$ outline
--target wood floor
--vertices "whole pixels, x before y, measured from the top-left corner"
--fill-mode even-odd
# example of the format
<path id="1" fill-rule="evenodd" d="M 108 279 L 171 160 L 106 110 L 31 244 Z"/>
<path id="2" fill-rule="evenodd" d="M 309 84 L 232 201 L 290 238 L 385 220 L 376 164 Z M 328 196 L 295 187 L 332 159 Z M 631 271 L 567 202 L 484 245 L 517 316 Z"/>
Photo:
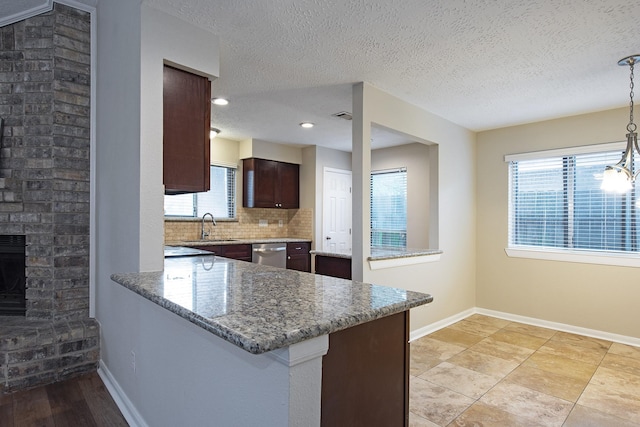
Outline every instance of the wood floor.
<path id="1" fill-rule="evenodd" d="M 61 382 L 25 391 L 21 391 L 6 395 L 0 394 L 0 427 L 92 427 L 119 427 L 128 425 L 96 372 Z"/>

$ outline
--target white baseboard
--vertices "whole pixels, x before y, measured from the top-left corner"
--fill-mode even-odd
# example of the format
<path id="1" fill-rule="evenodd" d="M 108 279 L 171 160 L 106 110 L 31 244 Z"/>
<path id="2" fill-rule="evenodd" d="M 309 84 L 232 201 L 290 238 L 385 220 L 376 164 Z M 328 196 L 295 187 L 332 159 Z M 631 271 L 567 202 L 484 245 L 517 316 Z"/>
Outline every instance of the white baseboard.
<path id="1" fill-rule="evenodd" d="M 410 342 L 441 329 L 465 318 L 473 314 L 481 314 L 502 319 L 550 329 L 606 340 L 637 347 L 640 347 L 640 338 L 631 337 L 617 334 L 570 325 L 502 312 L 475 307 L 442 320 L 410 332 Z"/>
<path id="2" fill-rule="evenodd" d="M 100 360 L 98 371 L 98 373 L 110 394 L 114 400 L 130 427 L 148 427 L 148 425 L 124 392 L 102 360 Z"/>
<path id="3" fill-rule="evenodd" d="M 475 313 L 475 308 L 471 308 L 462 312 L 449 317 L 439 321 L 410 332 L 410 342 L 432 333 L 440 329 L 444 328 L 465 318 Z"/>
<path id="4" fill-rule="evenodd" d="M 475 307 L 475 313 L 476 313 L 522 323 L 540 327 L 549 328 L 561 331 L 610 341 L 637 347 L 640 347 L 640 338 L 631 337 L 602 331 L 555 322 L 548 321 L 534 318 L 507 313 Z"/>

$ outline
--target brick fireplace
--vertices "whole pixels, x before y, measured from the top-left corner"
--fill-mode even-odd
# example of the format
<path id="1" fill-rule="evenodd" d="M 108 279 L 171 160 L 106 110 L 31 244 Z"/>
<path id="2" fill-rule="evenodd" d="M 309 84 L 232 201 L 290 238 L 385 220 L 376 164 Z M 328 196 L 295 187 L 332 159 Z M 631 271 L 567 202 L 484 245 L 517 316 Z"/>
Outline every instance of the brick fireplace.
<path id="1" fill-rule="evenodd" d="M 0 392 L 8 392 L 57 381 L 84 372 L 96 369 L 99 356 L 99 326 L 89 315 L 89 249 L 90 47 L 90 14 L 64 5 L 55 4 L 52 11 L 0 28 L 0 115 L 4 123 L 0 151 L 0 236 L 23 236 L 25 247 L 26 304 L 24 315 L 0 316 Z"/>

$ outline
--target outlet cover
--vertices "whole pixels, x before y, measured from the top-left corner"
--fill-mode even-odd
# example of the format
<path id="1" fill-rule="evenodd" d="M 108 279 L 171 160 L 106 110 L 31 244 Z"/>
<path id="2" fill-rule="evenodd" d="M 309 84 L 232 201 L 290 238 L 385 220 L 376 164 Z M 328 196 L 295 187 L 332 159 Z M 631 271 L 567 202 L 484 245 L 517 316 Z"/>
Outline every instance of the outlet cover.
<path id="1" fill-rule="evenodd" d="M 262 219 L 260 219 L 259 222 L 259 227 L 267 227 L 268 225 L 268 220 Z"/>
<path id="2" fill-rule="evenodd" d="M 278 223 L 279 228 L 280 227 L 283 227 L 283 221 L 281 218 Z"/>

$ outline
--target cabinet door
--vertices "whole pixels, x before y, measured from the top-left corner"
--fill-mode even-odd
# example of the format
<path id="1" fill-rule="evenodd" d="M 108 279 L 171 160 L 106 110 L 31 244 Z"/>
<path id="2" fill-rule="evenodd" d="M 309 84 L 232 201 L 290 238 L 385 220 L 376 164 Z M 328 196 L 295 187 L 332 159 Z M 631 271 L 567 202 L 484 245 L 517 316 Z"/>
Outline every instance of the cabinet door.
<path id="1" fill-rule="evenodd" d="M 310 248 L 310 244 L 305 242 L 303 243 L 287 243 L 287 261 L 286 268 L 289 269 L 307 272 L 310 272 L 310 256 L 309 252 Z"/>
<path id="2" fill-rule="evenodd" d="M 276 207 L 277 167 L 278 162 L 253 158 L 243 160 L 243 207 L 256 208 L 272 208 Z"/>
<path id="3" fill-rule="evenodd" d="M 251 256 L 252 254 L 251 249 L 251 245 L 247 244 L 237 244 L 233 245 L 224 245 L 224 257 L 245 261 L 251 262 Z"/>
<path id="4" fill-rule="evenodd" d="M 288 163 L 278 163 L 278 176 L 279 180 L 278 191 L 278 196 L 276 202 L 280 208 L 293 209 L 299 208 L 299 165 Z"/>
<path id="5" fill-rule="evenodd" d="M 317 274 L 340 278 L 347 279 L 352 279 L 351 264 L 351 259 L 327 256 L 315 255 L 315 273 Z"/>
<path id="6" fill-rule="evenodd" d="M 210 117 L 210 104 L 211 84 L 207 78 L 164 65 L 163 92 L 163 180 L 166 194 L 173 194 L 208 191 L 210 186 L 210 143 L 209 139 Z"/>
<path id="7" fill-rule="evenodd" d="M 215 255 L 222 256 L 223 254 L 223 249 L 222 251 L 223 246 L 219 245 L 205 245 L 203 246 L 188 246 L 195 249 L 197 249 L 207 251 L 214 253 Z"/>
<path id="8" fill-rule="evenodd" d="M 288 209 L 299 208 L 299 165 L 263 159 L 251 158 L 243 160 L 243 207 L 254 208 L 284 208 Z"/>

